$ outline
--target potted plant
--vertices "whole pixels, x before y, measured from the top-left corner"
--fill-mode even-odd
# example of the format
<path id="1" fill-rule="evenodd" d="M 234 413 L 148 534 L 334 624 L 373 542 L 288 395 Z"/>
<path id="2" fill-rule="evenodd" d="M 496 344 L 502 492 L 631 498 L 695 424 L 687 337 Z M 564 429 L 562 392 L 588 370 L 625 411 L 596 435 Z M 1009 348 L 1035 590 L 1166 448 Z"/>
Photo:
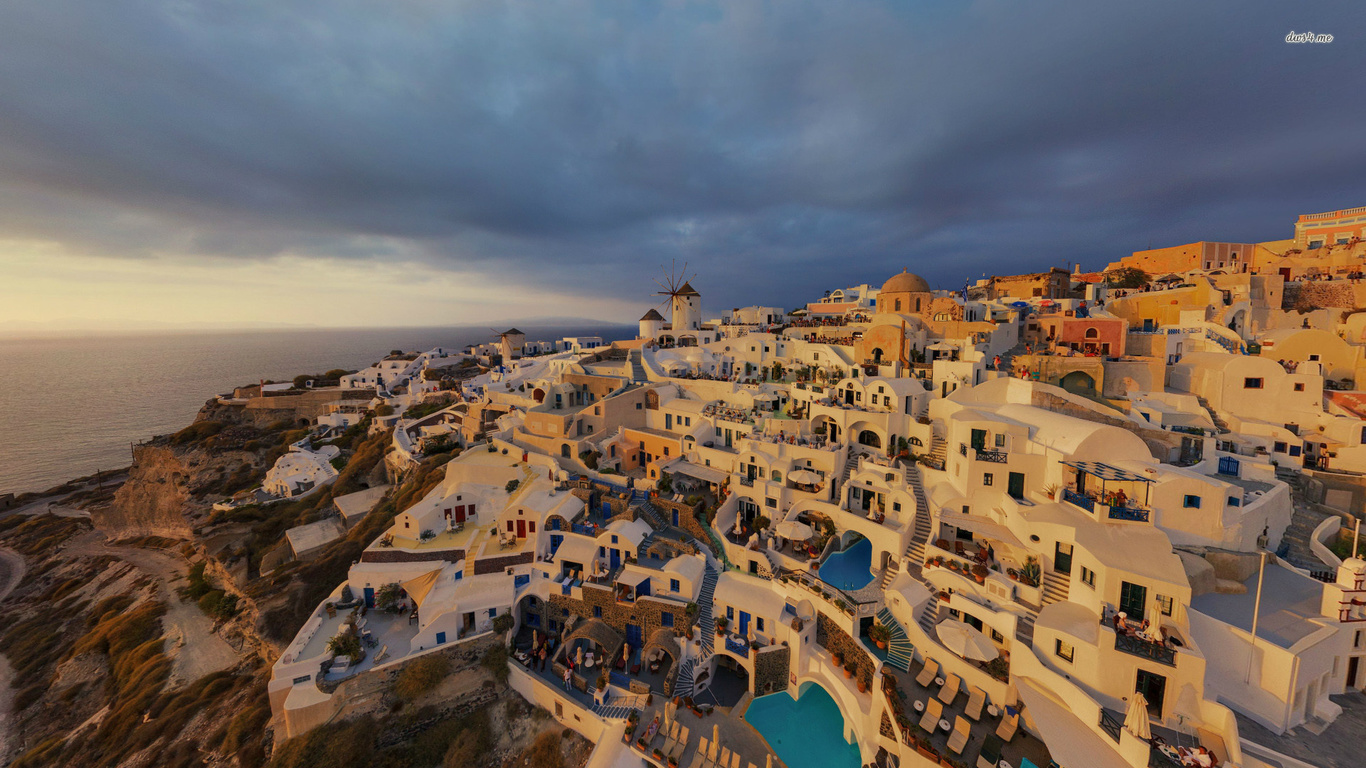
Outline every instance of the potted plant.
<path id="1" fill-rule="evenodd" d="M 1051 500 L 1056 499 L 1058 487 L 1054 484 L 1049 484 L 1043 490 L 1044 494 Z"/>
<path id="2" fill-rule="evenodd" d="M 885 625 L 879 624 L 874 624 L 868 628 L 868 635 L 879 649 L 885 650 L 890 639 L 890 631 Z"/>
<path id="3" fill-rule="evenodd" d="M 750 645 L 750 649 L 757 652 L 762 646 L 761 642 L 757 639 L 751 641 Z"/>
<path id="4" fill-rule="evenodd" d="M 1033 556 L 1029 556 L 1021 571 L 1021 581 L 1032 587 L 1036 587 L 1040 584 L 1041 570 L 1037 558 Z"/>
<path id="5" fill-rule="evenodd" d="M 864 680 L 860 677 L 856 682 L 859 692 L 863 693 L 867 692 L 867 685 Z"/>
<path id="6" fill-rule="evenodd" d="M 845 663 L 844 670 L 846 679 L 850 679 L 853 677 L 855 670 L 855 663 L 851 660 Z"/>
<path id="7" fill-rule="evenodd" d="M 832 663 L 837 667 L 842 667 L 844 664 L 844 655 L 840 652 L 836 651 L 832 653 Z"/>
<path id="8" fill-rule="evenodd" d="M 989 572 L 985 566 L 980 564 L 975 564 L 970 571 L 978 584 L 984 584 L 986 577 Z"/>

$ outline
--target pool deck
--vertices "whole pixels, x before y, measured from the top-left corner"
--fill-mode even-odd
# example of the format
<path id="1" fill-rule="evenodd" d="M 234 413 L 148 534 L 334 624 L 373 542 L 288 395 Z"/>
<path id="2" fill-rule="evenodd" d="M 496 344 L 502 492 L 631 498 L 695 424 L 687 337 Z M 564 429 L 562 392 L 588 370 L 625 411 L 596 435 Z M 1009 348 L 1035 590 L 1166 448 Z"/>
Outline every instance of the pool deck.
<path id="1" fill-rule="evenodd" d="M 680 707 L 676 714 L 676 720 L 689 730 L 687 745 L 680 766 L 690 765 L 696 753 L 700 736 L 712 741 L 714 731 L 718 735 L 721 746 L 739 754 L 741 768 L 765 768 L 770 754 L 774 768 L 789 768 L 772 749 L 761 733 L 741 717 L 751 699 L 747 695 L 735 707 L 717 707 L 710 715 L 699 717 L 686 708 Z M 663 697 L 655 697 L 654 704 L 646 707 L 641 714 L 641 725 L 637 730 L 637 736 L 657 714 L 663 721 L 663 708 L 665 703 Z M 658 746 L 663 740 L 657 736 L 651 746 Z"/>

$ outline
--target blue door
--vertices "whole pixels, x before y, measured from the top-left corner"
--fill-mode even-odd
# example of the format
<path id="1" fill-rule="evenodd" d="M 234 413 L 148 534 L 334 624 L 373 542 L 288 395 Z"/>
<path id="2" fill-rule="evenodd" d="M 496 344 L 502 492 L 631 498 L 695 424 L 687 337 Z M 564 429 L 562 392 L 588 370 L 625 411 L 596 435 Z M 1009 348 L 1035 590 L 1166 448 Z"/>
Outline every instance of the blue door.
<path id="1" fill-rule="evenodd" d="M 446 632 L 438 632 L 436 635 L 436 642 L 438 645 L 446 643 Z"/>
<path id="2" fill-rule="evenodd" d="M 1218 466 L 1218 473 L 1231 476 L 1238 476 L 1240 467 L 1239 461 L 1232 457 L 1227 456 L 1220 458 Z"/>
<path id="3" fill-rule="evenodd" d="M 373 608 L 375 605 L 375 590 L 370 587 L 364 587 L 364 598 L 367 608 Z"/>
<path id="4" fill-rule="evenodd" d="M 626 636 L 625 641 L 634 649 L 640 649 L 643 645 L 643 634 L 641 626 L 632 624 L 628 624 L 626 628 Z"/>
<path id="5" fill-rule="evenodd" d="M 551 534 L 550 539 L 551 551 L 552 555 L 557 551 L 563 540 L 563 534 Z"/>
<path id="6" fill-rule="evenodd" d="M 672 511 L 672 526 L 678 527 L 680 523 L 679 513 L 676 509 Z"/>
<path id="7" fill-rule="evenodd" d="M 604 519 L 609 519 L 613 516 L 611 504 L 607 501 L 603 501 L 601 505 L 601 514 Z"/>
<path id="8" fill-rule="evenodd" d="M 610 550 L 610 567 L 614 570 L 619 566 L 621 561 L 620 550 L 615 548 Z"/>
<path id="9" fill-rule="evenodd" d="M 739 614 L 738 634 L 743 637 L 747 636 L 748 632 L 750 617 L 749 613 L 742 611 Z"/>

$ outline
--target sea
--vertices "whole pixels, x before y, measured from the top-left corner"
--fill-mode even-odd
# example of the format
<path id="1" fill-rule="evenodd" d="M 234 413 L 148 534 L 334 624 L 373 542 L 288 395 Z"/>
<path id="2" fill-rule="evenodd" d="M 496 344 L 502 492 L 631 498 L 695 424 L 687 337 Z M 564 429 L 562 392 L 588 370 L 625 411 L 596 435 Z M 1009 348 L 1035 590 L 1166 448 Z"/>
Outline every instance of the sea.
<path id="1" fill-rule="evenodd" d="M 206 401 L 233 388 L 267 379 L 286 381 L 300 374 L 319 374 L 336 368 L 359 369 L 374 363 L 392 350 L 423 351 L 440 346 L 457 349 L 494 340 L 492 328 L 451 326 L 432 328 L 269 330 L 107 334 L 87 336 L 0 337 L 0 494 L 45 490 L 74 478 L 130 466 L 132 445 L 153 436 L 175 432 L 189 424 Z M 606 341 L 635 338 L 634 325 L 580 325 L 542 326 L 517 324 L 529 341 L 554 340 L 569 336 L 600 336 Z"/>

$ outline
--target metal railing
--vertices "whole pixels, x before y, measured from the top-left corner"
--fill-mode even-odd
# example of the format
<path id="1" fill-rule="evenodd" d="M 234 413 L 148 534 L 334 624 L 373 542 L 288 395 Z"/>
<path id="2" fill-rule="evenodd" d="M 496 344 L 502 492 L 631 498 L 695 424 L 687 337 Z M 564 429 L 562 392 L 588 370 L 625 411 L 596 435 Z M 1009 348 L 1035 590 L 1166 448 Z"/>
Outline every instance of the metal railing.
<path id="1" fill-rule="evenodd" d="M 1006 464 L 1008 460 L 1008 454 L 1005 452 L 983 449 L 976 449 L 975 456 L 977 460 L 1001 464 Z"/>
<path id="2" fill-rule="evenodd" d="M 1155 746 L 1150 746 L 1149 760 L 1148 763 L 1149 768 L 1183 768 L 1182 764 L 1165 753 Z"/>
<path id="3" fill-rule="evenodd" d="M 1116 633 L 1115 649 L 1138 657 L 1154 661 L 1169 666 L 1176 666 L 1176 651 L 1159 644 L 1134 635 Z"/>
<path id="4" fill-rule="evenodd" d="M 1111 506 L 1108 511 L 1108 519 L 1139 522 L 1148 522 L 1150 518 L 1150 513 L 1147 509 L 1135 507 L 1119 507 Z"/>
<path id="5" fill-rule="evenodd" d="M 753 487 L 755 482 L 753 478 L 742 475 L 739 480 L 740 485 L 747 487 Z"/>
<path id="6" fill-rule="evenodd" d="M 724 646 L 727 651 L 743 657 L 748 657 L 750 649 L 750 645 L 742 638 L 738 638 L 729 634 L 725 637 Z"/>
<path id="7" fill-rule="evenodd" d="M 1123 725 L 1122 721 L 1117 717 L 1102 707 L 1100 713 L 1100 727 L 1117 743 L 1120 739 L 1120 730 Z"/>
<path id="8" fill-rule="evenodd" d="M 1064 500 L 1077 506 L 1089 513 L 1094 511 L 1094 506 L 1095 502 L 1091 499 L 1083 495 L 1069 489 L 1063 489 L 1063 498 Z"/>

